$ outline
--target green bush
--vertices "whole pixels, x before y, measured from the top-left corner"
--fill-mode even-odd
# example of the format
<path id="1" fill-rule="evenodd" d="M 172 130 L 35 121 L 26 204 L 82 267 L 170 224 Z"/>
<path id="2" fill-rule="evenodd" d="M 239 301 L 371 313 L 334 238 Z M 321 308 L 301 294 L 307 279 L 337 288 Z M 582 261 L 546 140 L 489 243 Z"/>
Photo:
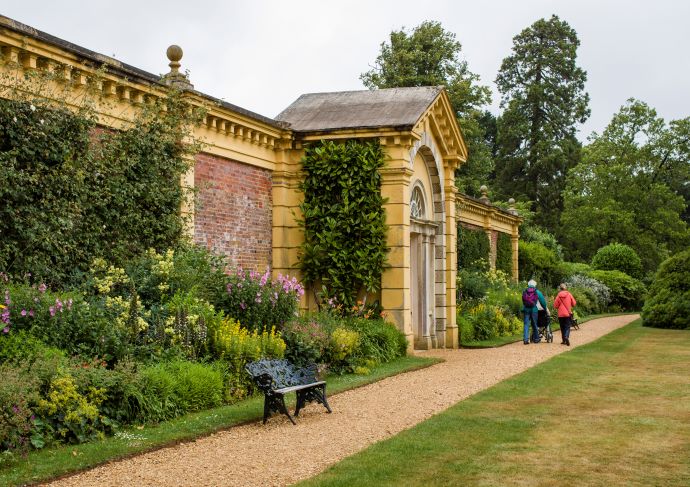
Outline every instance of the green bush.
<path id="1" fill-rule="evenodd" d="M 169 419 L 185 413 L 215 407 L 221 405 L 223 400 L 223 375 L 219 368 L 209 365 L 179 360 L 165 363 L 160 363 L 141 368 L 141 384 L 143 401 L 140 407 L 140 421 L 159 421 Z"/>
<path id="2" fill-rule="evenodd" d="M 179 180 L 189 167 L 188 155 L 199 149 L 196 144 L 179 144 L 180 140 L 186 139 L 194 120 L 188 106 L 179 96 L 173 95 L 154 107 L 146 107 L 129 128 L 119 131 L 98 131 L 96 112 L 87 104 L 76 114 L 53 100 L 0 100 L 0 232 L 3 237 L 0 243 L 0 270 L 12 263 L 12 270 L 18 274 L 31 272 L 53 285 L 70 283 L 86 270 L 96 256 L 121 264 L 151 247 L 160 249 L 174 246 L 184 238 L 185 222 L 178 209 L 189 196 Z"/>
<path id="3" fill-rule="evenodd" d="M 676 329 L 690 329 L 690 249 L 669 258 L 662 263 L 656 273 L 647 298 L 644 305 L 642 315 L 645 326 Z"/>
<path id="4" fill-rule="evenodd" d="M 639 310 L 642 306 L 646 288 L 642 282 L 620 271 L 614 270 L 595 270 L 588 273 L 589 277 L 593 278 L 608 287 L 610 291 L 610 308 L 624 310 Z"/>
<path id="5" fill-rule="evenodd" d="M 508 276 L 512 275 L 513 268 L 512 251 L 512 245 L 511 238 L 509 235 L 499 232 L 498 235 L 496 253 L 496 269 L 505 272 Z"/>
<path id="6" fill-rule="evenodd" d="M 388 362 L 406 355 L 408 345 L 406 337 L 395 325 L 382 319 L 367 319 L 353 316 L 345 321 L 345 326 L 359 334 L 359 342 L 351 357 L 352 364 L 360 366 L 364 364 L 376 365 Z"/>
<path id="7" fill-rule="evenodd" d="M 38 400 L 40 383 L 35 375 L 31 373 L 28 367 L 15 364 L 0 364 L 0 421 L 0 452 L 10 451 L 24 454 L 32 448 L 32 440 L 35 444 L 34 447 L 42 447 L 44 444 L 40 438 L 35 436 L 34 415 L 34 406 Z"/>
<path id="8" fill-rule="evenodd" d="M 540 244 L 552 251 L 558 260 L 562 260 L 563 256 L 562 247 L 558 242 L 555 236 L 546 230 L 538 226 L 529 224 L 523 224 L 520 229 L 522 241 Z"/>
<path id="9" fill-rule="evenodd" d="M 641 279 L 643 274 L 641 259 L 635 251 L 629 246 L 624 244 L 614 243 L 600 248 L 593 257 L 592 262 L 592 267 L 597 270 L 618 270 L 636 279 Z"/>
<path id="10" fill-rule="evenodd" d="M 485 273 L 478 271 L 464 269 L 460 269 L 457 274 L 457 284 L 458 302 L 464 302 L 468 300 L 475 300 L 483 298 L 486 294 L 491 284 Z"/>
<path id="11" fill-rule="evenodd" d="M 585 275 L 593 269 L 589 264 L 577 262 L 561 262 L 561 268 L 566 279 L 567 279 L 575 275 Z"/>
<path id="12" fill-rule="evenodd" d="M 486 271 L 489 267 L 489 252 L 490 250 L 488 237 L 483 229 L 473 229 L 457 225 L 457 250 L 458 270 Z"/>
<path id="13" fill-rule="evenodd" d="M 467 309 L 458 308 L 458 322 L 460 329 L 460 337 L 461 343 L 467 343 L 473 341 L 487 340 L 503 336 L 509 336 L 517 333 L 521 330 L 522 323 L 517 317 L 503 307 L 484 303 L 480 303 Z"/>
<path id="14" fill-rule="evenodd" d="M 553 250 L 549 249 L 539 242 L 531 242 L 519 241 L 519 268 L 520 278 L 526 281 L 530 279 L 535 279 L 542 288 L 557 286 L 564 279 L 564 271 L 561 262 Z"/>

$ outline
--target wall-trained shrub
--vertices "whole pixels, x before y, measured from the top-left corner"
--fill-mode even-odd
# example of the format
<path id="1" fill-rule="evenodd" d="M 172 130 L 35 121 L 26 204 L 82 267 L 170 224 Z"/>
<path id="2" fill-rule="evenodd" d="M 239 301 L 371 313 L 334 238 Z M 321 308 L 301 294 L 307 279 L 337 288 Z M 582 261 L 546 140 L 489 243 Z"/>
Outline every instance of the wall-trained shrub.
<path id="1" fill-rule="evenodd" d="M 600 248 L 596 253 L 592 259 L 592 268 L 599 270 L 618 270 L 634 278 L 638 279 L 642 278 L 643 270 L 641 260 L 637 253 L 628 245 L 617 243 L 613 243 Z"/>
<path id="2" fill-rule="evenodd" d="M 610 308 L 624 310 L 639 310 L 642 306 L 646 289 L 642 282 L 620 271 L 614 270 L 594 270 L 589 273 L 589 277 L 593 278 L 600 282 L 610 289 Z"/>
<path id="3" fill-rule="evenodd" d="M 490 247 L 489 240 L 486 233 L 483 229 L 477 229 L 465 227 L 459 224 L 457 227 L 457 253 L 458 269 L 478 271 L 486 271 L 489 267 L 489 257 Z"/>
<path id="4" fill-rule="evenodd" d="M 511 277 L 513 269 L 511 236 L 499 232 L 498 235 L 496 253 L 496 269 L 504 272 Z"/>
<path id="5" fill-rule="evenodd" d="M 669 258 L 662 263 L 656 273 L 647 298 L 644 305 L 642 315 L 645 326 L 676 329 L 690 329 L 690 249 Z"/>
<path id="6" fill-rule="evenodd" d="M 305 197 L 300 207 L 302 218 L 299 222 L 304 231 L 304 242 L 301 246 L 299 265 L 303 273 L 305 283 L 317 291 L 323 301 L 333 298 L 342 306 L 342 311 L 348 313 L 364 295 L 377 293 L 380 289 L 382 272 L 386 263 L 388 249 L 386 240 L 387 228 L 385 222 L 384 199 L 381 194 L 381 170 L 385 163 L 385 153 L 378 140 L 321 141 L 307 146 L 301 162 L 305 175 L 299 186 Z"/>

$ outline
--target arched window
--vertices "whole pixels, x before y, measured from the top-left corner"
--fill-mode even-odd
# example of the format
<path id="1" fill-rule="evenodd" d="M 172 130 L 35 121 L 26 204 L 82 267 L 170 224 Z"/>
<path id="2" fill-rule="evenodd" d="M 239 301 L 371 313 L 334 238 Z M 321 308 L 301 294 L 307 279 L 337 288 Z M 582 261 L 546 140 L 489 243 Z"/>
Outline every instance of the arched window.
<path id="1" fill-rule="evenodd" d="M 416 186 L 413 190 L 411 197 L 410 206 L 410 214 L 412 218 L 419 219 L 426 219 L 424 197 L 423 192 L 421 186 Z"/>

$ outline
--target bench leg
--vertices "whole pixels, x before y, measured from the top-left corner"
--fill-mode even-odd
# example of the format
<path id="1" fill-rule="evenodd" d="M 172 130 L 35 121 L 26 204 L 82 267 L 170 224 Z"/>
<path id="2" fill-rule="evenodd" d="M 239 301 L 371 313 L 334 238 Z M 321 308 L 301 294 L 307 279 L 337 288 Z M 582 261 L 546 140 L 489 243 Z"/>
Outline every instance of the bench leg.
<path id="1" fill-rule="evenodd" d="M 281 393 L 280 395 L 265 395 L 264 411 L 264 415 L 263 422 L 265 424 L 272 411 L 279 412 L 285 414 L 289 419 L 293 425 L 297 425 L 293 418 L 290 414 L 285 404 L 284 397 Z"/>
<path id="2" fill-rule="evenodd" d="M 315 401 L 324 405 L 328 412 L 331 413 L 332 411 L 327 401 L 326 395 L 325 384 L 322 385 L 297 391 L 297 399 L 295 412 L 295 416 L 297 417 L 301 409 L 305 406 L 306 402 L 311 402 Z"/>

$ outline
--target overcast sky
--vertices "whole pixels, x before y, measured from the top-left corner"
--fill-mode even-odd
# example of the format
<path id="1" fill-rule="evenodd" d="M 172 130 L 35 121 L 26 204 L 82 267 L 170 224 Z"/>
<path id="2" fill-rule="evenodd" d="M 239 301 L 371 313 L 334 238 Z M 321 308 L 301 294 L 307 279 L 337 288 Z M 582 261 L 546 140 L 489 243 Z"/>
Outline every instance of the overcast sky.
<path id="1" fill-rule="evenodd" d="M 624 101 L 633 96 L 656 108 L 659 114 L 667 120 L 690 117 L 690 1 L 682 0 L 521 0 L 449 1 L 439 0 L 195 0 L 120 0 L 115 2 L 68 0 L 2 0 L 0 13 L 53 35 L 156 74 L 168 72 L 165 50 L 172 43 L 183 47 L 182 69 L 190 71 L 190 80 L 198 90 L 272 118 L 303 93 L 364 89 L 358 76 L 373 65 L 381 45 L 393 30 L 415 27 L 425 20 L 440 21 L 445 29 L 456 34 L 471 71 L 480 75 L 482 83 L 490 86 L 495 94 L 491 110 L 497 115 L 499 98 L 494 81 L 502 60 L 511 52 L 513 37 L 536 20 L 556 14 L 575 29 L 581 42 L 578 54 L 579 65 L 587 71 L 592 115 L 579 134 L 582 140 L 593 131 L 601 132 Z"/>

